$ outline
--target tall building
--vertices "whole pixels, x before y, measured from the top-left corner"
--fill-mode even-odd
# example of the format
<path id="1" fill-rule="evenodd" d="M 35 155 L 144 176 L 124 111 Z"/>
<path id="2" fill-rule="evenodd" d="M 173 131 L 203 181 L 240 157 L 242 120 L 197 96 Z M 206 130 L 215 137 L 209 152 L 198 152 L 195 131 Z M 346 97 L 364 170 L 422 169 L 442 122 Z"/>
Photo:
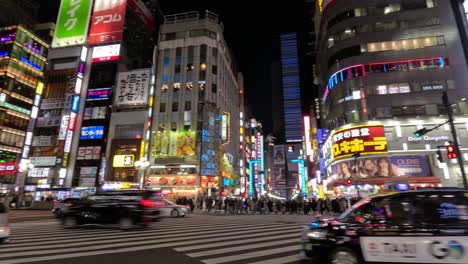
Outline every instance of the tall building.
<path id="1" fill-rule="evenodd" d="M 48 55 L 49 63 L 47 70 L 44 91 L 44 99 L 41 104 L 34 133 L 31 162 L 36 166 L 29 173 L 25 189 L 34 194 L 37 200 L 41 196 L 51 194 L 60 198 L 72 195 L 70 187 L 93 189 L 98 186 L 103 189 L 137 187 L 139 178 L 134 163 L 146 156 L 149 134 L 148 111 L 151 100 L 152 66 L 153 51 L 157 38 L 157 15 L 148 10 L 157 10 L 157 1 L 125 0 L 114 1 L 98 0 L 74 1 L 62 0 L 51 50 Z M 74 18 L 70 9 L 80 12 L 81 16 Z M 47 25 L 37 29 L 47 34 L 48 30 Z M 103 23 L 103 19 L 109 19 L 111 13 L 113 19 Z M 76 23 L 70 23 L 71 19 L 76 19 Z"/>
<path id="2" fill-rule="evenodd" d="M 317 63 L 320 76 L 322 111 L 322 125 L 331 130 L 323 149 L 329 179 L 335 182 L 329 185 L 338 193 L 357 191 L 354 187 L 346 188 L 343 180 L 353 174 L 365 192 L 376 192 L 380 185 L 399 180 L 412 186 L 457 185 L 461 183 L 460 170 L 457 164 L 445 157 L 438 161 L 435 156 L 439 146 L 448 145 L 451 140 L 448 124 L 444 125 L 422 137 L 416 137 L 413 132 L 424 127 L 430 129 L 447 121 L 447 114 L 441 98 L 443 90 L 448 93 L 456 117 L 455 121 L 464 159 L 468 160 L 468 154 L 464 149 L 468 141 L 466 99 L 468 95 L 467 82 L 468 71 L 463 48 L 453 10 L 452 1 L 418 0 L 398 1 L 342 0 L 328 1 L 319 1 L 316 15 L 317 49 Z M 442 146 L 442 153 L 446 153 Z"/>
<path id="3" fill-rule="evenodd" d="M 303 129 L 302 128 L 302 113 L 301 90 L 301 86 L 300 73 L 297 38 L 297 33 L 289 33 L 280 35 L 281 41 L 281 52 L 282 86 L 284 118 L 284 125 L 286 142 L 302 142 Z"/>
<path id="4" fill-rule="evenodd" d="M 209 195 L 220 191 L 220 182 L 238 175 L 239 169 L 239 128 L 240 110 L 238 77 L 233 57 L 223 37 L 223 27 L 216 14 L 208 11 L 204 13 L 192 12 L 164 16 L 164 24 L 161 28 L 158 50 L 156 84 L 151 147 L 151 160 L 150 174 L 147 179 L 149 185 L 155 188 L 161 188 L 169 195 L 195 195 L 202 192 Z"/>
<path id="5" fill-rule="evenodd" d="M 0 187 L 3 186 L 8 189 L 20 185 L 24 182 L 23 174 L 18 171 L 20 160 L 28 158 L 33 137 L 33 130 L 38 114 L 38 108 L 40 103 L 43 86 L 44 72 L 47 66 L 47 57 L 49 46 L 50 45 L 41 39 L 31 30 L 21 25 L 17 25 L 0 28 L 0 146 Z"/>
<path id="6" fill-rule="evenodd" d="M 0 26 L 5 26 L 21 24 L 30 26 L 36 23 L 38 18 L 39 10 L 39 3 L 34 0 L 23 0 L 19 1 L 11 0 L 0 0 L 0 5 L 2 8 L 0 12 Z"/>

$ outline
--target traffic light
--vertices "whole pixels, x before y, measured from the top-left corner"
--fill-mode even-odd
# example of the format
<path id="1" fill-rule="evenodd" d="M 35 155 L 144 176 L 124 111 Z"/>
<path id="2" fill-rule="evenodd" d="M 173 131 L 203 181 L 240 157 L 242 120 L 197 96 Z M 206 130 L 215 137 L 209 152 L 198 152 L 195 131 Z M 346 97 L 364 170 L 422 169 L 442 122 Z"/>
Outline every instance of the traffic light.
<path id="1" fill-rule="evenodd" d="M 420 137 L 428 133 L 429 131 L 425 128 L 421 128 L 423 129 L 420 129 L 415 132 L 414 131 L 414 135 L 417 137 Z"/>
<path id="2" fill-rule="evenodd" d="M 457 158 L 457 154 L 455 150 L 455 146 L 453 145 L 448 145 L 447 147 L 446 145 L 447 154 L 447 158 L 449 159 L 453 159 Z"/>
<path id="3" fill-rule="evenodd" d="M 351 179 L 347 179 L 346 182 L 346 184 L 349 188 L 352 184 L 352 180 Z"/>
<path id="4" fill-rule="evenodd" d="M 436 156 L 439 162 L 441 163 L 445 162 L 443 160 L 443 157 L 440 149 L 438 149 L 436 153 Z"/>

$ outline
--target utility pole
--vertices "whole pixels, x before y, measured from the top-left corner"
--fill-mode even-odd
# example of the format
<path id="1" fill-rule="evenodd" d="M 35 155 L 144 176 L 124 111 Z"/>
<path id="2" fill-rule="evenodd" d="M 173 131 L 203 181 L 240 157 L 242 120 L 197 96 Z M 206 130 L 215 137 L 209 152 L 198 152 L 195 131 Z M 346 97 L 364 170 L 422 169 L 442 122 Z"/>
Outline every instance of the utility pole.
<path id="1" fill-rule="evenodd" d="M 465 191 L 466 190 L 468 190 L 468 183 L 464 167 L 463 159 L 461 153 L 455 126 L 453 118 L 453 113 L 448 97 L 447 92 L 443 92 L 442 100 L 448 115 L 448 121 L 450 125 L 456 154 L 457 154 L 457 160 L 460 167 L 463 183 Z"/>

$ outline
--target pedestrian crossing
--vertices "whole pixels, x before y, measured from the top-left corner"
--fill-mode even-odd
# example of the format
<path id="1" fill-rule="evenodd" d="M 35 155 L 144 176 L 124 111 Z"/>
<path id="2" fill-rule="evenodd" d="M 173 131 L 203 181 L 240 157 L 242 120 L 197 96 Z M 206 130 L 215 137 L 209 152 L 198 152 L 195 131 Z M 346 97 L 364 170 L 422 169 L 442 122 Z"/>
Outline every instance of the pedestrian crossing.
<path id="1" fill-rule="evenodd" d="M 129 231 L 122 231 L 109 227 L 82 227 L 74 229 L 65 229 L 57 222 L 22 224 L 12 224 L 10 242 L 0 246 L 0 264 L 28 263 L 43 262 L 67 259 L 148 250 L 169 249 L 205 264 L 238 263 L 267 263 L 278 264 L 298 262 L 299 258 L 301 224 L 295 222 L 277 221 L 273 218 L 264 218 L 256 216 L 242 216 L 218 218 L 206 215 L 192 215 L 184 219 L 168 219 L 152 224 L 148 227 Z"/>

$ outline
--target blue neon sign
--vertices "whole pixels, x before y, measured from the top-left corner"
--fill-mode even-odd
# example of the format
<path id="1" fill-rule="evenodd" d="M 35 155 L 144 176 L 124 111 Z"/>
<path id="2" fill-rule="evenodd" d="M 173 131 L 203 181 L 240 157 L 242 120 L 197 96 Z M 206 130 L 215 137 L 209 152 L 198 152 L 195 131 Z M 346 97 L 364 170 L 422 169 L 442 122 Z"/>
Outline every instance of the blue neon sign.
<path id="1" fill-rule="evenodd" d="M 74 94 L 72 97 L 71 107 L 71 111 L 76 113 L 77 111 L 78 113 L 79 103 L 79 99 L 80 99 L 78 95 Z"/>

